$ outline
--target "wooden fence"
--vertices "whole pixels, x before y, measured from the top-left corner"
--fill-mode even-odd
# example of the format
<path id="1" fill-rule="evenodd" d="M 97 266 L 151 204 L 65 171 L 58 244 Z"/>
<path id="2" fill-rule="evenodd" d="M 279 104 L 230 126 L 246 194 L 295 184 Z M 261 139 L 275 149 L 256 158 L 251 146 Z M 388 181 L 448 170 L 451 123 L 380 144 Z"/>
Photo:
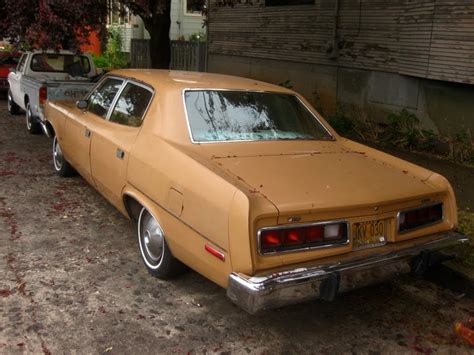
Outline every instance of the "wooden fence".
<path id="1" fill-rule="evenodd" d="M 206 53 L 207 48 L 206 43 L 185 41 L 171 41 L 171 58 L 170 69 L 178 70 L 195 71 L 203 72 L 207 70 Z M 131 39 L 131 50 L 130 54 L 131 66 L 133 68 L 150 68 L 151 66 L 149 40 L 137 39 Z"/>

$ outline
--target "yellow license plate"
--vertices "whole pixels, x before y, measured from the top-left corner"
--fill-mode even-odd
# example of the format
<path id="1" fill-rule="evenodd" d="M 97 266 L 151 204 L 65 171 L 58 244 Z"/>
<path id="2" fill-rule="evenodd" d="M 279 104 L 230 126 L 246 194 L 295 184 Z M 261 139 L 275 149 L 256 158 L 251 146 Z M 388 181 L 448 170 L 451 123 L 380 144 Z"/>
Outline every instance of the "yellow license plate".
<path id="1" fill-rule="evenodd" d="M 352 233 L 353 249 L 359 249 L 378 246 L 386 244 L 386 235 L 385 230 L 386 228 L 384 220 L 375 220 L 373 221 L 367 221 L 358 223 L 354 223 L 352 229 Z"/>

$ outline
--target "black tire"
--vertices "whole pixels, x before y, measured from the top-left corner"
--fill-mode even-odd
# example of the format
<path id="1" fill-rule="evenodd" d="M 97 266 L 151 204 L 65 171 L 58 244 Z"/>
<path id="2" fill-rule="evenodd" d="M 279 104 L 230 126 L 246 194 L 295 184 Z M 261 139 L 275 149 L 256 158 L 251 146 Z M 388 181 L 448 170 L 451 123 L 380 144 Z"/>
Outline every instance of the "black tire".
<path id="1" fill-rule="evenodd" d="M 26 127 L 29 133 L 35 135 L 42 133 L 41 126 L 37 119 L 33 115 L 30 104 L 28 101 L 26 104 L 26 116 L 25 114 L 26 122 Z"/>
<path id="2" fill-rule="evenodd" d="M 74 176 L 76 173 L 75 169 L 67 162 L 63 155 L 56 135 L 53 140 L 53 161 L 54 169 L 57 175 L 63 177 L 67 177 Z"/>
<path id="3" fill-rule="evenodd" d="M 13 115 L 17 115 L 21 113 L 21 109 L 14 101 L 10 90 L 8 90 L 7 99 L 7 106 L 9 113 Z"/>
<path id="4" fill-rule="evenodd" d="M 186 270 L 186 267 L 178 260 L 173 256 L 167 244 L 163 230 L 157 220 L 144 207 L 140 213 L 138 223 L 138 239 L 140 254 L 145 265 L 149 273 L 158 278 L 163 279 L 169 279 L 177 276 Z"/>

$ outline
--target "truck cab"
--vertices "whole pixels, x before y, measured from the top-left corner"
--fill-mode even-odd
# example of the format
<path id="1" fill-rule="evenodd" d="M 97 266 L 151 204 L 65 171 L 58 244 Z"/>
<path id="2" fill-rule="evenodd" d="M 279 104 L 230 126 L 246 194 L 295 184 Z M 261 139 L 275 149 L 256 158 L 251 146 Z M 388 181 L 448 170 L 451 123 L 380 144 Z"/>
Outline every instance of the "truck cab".
<path id="1" fill-rule="evenodd" d="M 11 114 L 18 114 L 25 111 L 27 130 L 33 134 L 43 132 L 47 133 L 43 127 L 44 121 L 42 108 L 46 100 L 63 100 L 76 101 L 86 95 L 95 83 L 94 79 L 100 74 L 94 65 L 92 58 L 89 54 L 80 54 L 69 51 L 44 51 L 37 50 L 23 53 L 15 69 L 12 69 L 8 76 L 9 87 L 8 96 L 8 109 Z"/>

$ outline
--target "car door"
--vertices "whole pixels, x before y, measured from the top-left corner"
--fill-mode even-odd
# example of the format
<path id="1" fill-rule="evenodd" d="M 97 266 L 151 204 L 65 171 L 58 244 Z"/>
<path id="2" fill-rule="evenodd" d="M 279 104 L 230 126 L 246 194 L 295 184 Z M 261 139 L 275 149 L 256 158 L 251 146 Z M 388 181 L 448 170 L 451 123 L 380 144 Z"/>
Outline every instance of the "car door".
<path id="1" fill-rule="evenodd" d="M 95 133 L 91 127 L 96 121 L 105 121 L 116 95 L 124 82 L 124 80 L 116 77 L 107 77 L 90 94 L 88 100 L 88 105 L 85 110 L 75 109 L 69 112 L 63 133 L 63 138 L 60 142 L 64 154 L 76 170 L 93 185 L 93 180 L 91 175 L 90 156 L 90 149 L 91 139 Z"/>
<path id="2" fill-rule="evenodd" d="M 108 116 L 108 120 L 101 120 L 95 119 L 91 128 L 93 131 L 90 154 L 91 158 L 91 171 L 94 182 L 98 189 L 108 198 L 110 202 L 117 206 L 121 206 L 121 196 L 122 190 L 126 183 L 127 173 L 127 168 L 130 152 L 140 129 L 141 124 L 153 96 L 153 89 L 142 84 L 136 83 L 131 81 L 127 81 L 122 88 L 118 95 Z"/>
<path id="3" fill-rule="evenodd" d="M 23 54 L 21 57 L 16 69 L 9 74 L 8 78 L 10 90 L 13 99 L 16 104 L 20 106 L 24 109 L 23 99 L 21 92 L 21 84 L 20 84 L 24 69 L 27 57 L 27 54 Z"/>

